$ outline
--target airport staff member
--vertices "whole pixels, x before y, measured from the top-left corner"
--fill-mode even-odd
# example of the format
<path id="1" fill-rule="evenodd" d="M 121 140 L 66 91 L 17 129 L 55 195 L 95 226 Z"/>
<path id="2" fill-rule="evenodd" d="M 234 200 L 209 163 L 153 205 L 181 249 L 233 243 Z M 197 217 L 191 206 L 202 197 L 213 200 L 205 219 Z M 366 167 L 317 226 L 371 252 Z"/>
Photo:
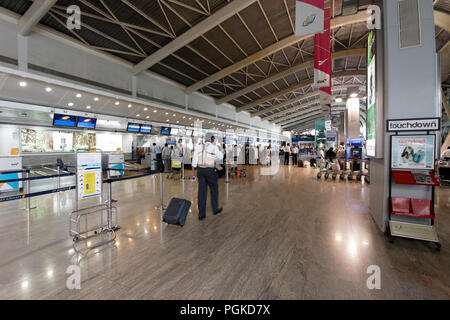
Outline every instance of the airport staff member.
<path id="1" fill-rule="evenodd" d="M 198 198 L 199 220 L 202 220 L 206 218 L 207 187 L 209 186 L 211 193 L 211 205 L 213 210 L 213 214 L 216 215 L 222 212 L 223 208 L 218 208 L 218 197 L 219 193 L 218 186 L 218 175 L 215 166 L 215 161 L 222 161 L 224 155 L 219 149 L 215 143 L 215 137 L 208 132 L 205 137 L 206 144 L 199 143 L 195 146 L 192 164 L 193 167 L 198 169 Z"/>

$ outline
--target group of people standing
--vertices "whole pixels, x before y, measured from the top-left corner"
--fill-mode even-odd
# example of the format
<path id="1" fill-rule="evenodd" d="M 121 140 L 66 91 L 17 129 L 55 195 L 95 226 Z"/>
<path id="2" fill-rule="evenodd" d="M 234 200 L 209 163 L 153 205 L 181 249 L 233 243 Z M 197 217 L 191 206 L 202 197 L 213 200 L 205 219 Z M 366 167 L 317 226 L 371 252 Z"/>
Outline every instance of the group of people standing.
<path id="1" fill-rule="evenodd" d="M 298 164 L 299 147 L 295 144 L 292 146 L 288 143 L 281 147 L 280 152 L 280 156 L 284 156 L 284 165 L 289 165 L 290 163 L 290 157 L 292 154 L 292 164 L 295 166 L 299 165 Z"/>

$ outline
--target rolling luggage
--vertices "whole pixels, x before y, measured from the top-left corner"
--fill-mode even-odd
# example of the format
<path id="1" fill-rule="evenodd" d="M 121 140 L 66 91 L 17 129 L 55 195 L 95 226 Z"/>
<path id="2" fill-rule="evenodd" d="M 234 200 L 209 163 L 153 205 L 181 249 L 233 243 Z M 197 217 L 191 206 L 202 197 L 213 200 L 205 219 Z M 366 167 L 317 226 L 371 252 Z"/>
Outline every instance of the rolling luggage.
<path id="1" fill-rule="evenodd" d="M 298 167 L 303 168 L 304 166 L 304 162 L 302 160 L 298 160 Z"/>
<path id="2" fill-rule="evenodd" d="M 172 198 L 163 216 L 163 222 L 170 224 L 177 225 L 183 227 L 185 223 L 187 215 L 191 206 L 191 202 L 187 200 L 176 198 Z"/>
<path id="3" fill-rule="evenodd" d="M 313 167 L 315 166 L 317 162 L 316 163 L 316 159 L 312 158 L 310 160 L 310 166 Z"/>

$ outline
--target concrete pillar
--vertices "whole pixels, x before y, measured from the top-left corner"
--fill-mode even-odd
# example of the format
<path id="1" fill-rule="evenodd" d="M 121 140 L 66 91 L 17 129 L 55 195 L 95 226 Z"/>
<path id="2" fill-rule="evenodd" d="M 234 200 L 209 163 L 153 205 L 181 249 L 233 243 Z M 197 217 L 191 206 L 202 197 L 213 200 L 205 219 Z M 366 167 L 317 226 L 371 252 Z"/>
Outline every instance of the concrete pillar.
<path id="1" fill-rule="evenodd" d="M 370 194 L 370 212 L 380 229 L 385 231 L 389 215 L 390 135 L 386 131 L 386 120 L 391 119 L 425 118 L 438 117 L 440 113 L 436 98 L 437 76 L 434 14 L 433 7 L 433 1 L 410 0 L 401 2 L 402 6 L 407 2 L 409 6 L 403 7 L 399 15 L 399 0 L 391 1 L 382 1 L 383 19 L 383 29 L 377 31 L 377 56 L 382 59 L 377 59 L 377 77 L 382 82 L 377 82 L 377 103 L 383 107 L 376 111 L 383 114 L 382 122 L 377 120 L 377 129 L 383 133 L 384 142 L 377 138 L 377 144 L 382 146 L 382 157 L 371 159 L 370 166 L 371 181 Z M 421 190 L 403 187 L 399 185 L 392 185 L 393 194 L 410 198 L 416 197 L 421 198 L 426 196 L 427 189 Z M 400 32 L 400 22 L 399 16 L 408 23 Z M 414 37 L 419 33 L 415 32 L 417 25 L 420 27 L 420 38 Z M 414 15 L 414 5 L 420 10 L 418 15 Z M 414 23 L 414 16 L 418 17 L 418 24 Z M 408 30 L 409 35 L 402 32 Z M 420 43 L 414 43 L 417 38 Z"/>

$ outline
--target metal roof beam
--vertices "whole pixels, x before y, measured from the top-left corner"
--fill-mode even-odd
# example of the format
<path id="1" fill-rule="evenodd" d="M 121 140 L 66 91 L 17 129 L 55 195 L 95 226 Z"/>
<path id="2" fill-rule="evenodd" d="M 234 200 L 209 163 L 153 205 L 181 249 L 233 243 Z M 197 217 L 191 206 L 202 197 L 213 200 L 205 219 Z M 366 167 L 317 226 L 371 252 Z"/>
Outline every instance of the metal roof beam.
<path id="1" fill-rule="evenodd" d="M 206 86 L 211 83 L 219 80 L 247 66 L 287 47 L 303 40 L 304 40 L 314 36 L 310 35 L 302 37 L 296 37 L 294 34 L 275 43 L 269 46 L 226 68 L 194 84 L 186 89 L 186 93 L 190 94 L 195 91 Z M 336 28 L 357 23 L 366 21 L 371 15 L 365 11 L 361 11 L 356 14 L 352 15 L 338 17 L 331 20 L 331 28 Z"/>
<path id="2" fill-rule="evenodd" d="M 173 40 L 168 44 L 146 58 L 135 66 L 131 72 L 135 75 L 141 73 L 188 44 L 200 36 L 204 34 L 247 7 L 258 0 L 235 0 L 216 12 Z"/>
<path id="3" fill-rule="evenodd" d="M 314 66 L 314 58 L 305 62 L 289 68 L 283 71 L 269 77 L 263 80 L 246 87 L 227 96 L 216 101 L 216 103 L 219 105 L 234 99 L 259 88 L 267 85 L 278 80 L 283 78 L 289 75 Z M 332 54 L 332 59 L 335 60 L 352 56 L 366 56 L 366 48 L 361 48 L 359 49 L 352 49 L 336 52 Z"/>
<path id="4" fill-rule="evenodd" d="M 19 34 L 23 36 L 28 36 L 32 30 L 48 12 L 57 1 L 58 0 L 34 0 L 33 4 L 30 7 L 20 19 L 19 22 Z"/>
<path id="5" fill-rule="evenodd" d="M 314 84 L 314 79 L 309 80 L 305 81 L 269 95 L 255 101 L 246 105 L 236 109 L 237 112 L 241 112 L 250 109 L 268 101 L 272 100 L 280 96 L 287 94 L 304 87 Z M 366 70 L 356 70 L 354 71 L 344 71 L 336 73 L 333 73 L 332 77 L 334 78 L 338 77 L 349 76 L 362 76 L 366 75 Z"/>
<path id="6" fill-rule="evenodd" d="M 280 111 L 276 111 L 276 110 L 294 103 L 320 94 L 319 90 L 314 91 L 301 96 L 293 98 L 281 103 L 265 109 L 259 111 L 255 113 L 251 114 L 251 117 L 259 116 L 271 112 L 275 112 L 274 114 L 260 118 L 263 120 L 269 120 L 275 117 L 291 112 L 301 106 L 296 106 L 292 108 L 286 110 Z M 340 85 L 332 87 L 332 92 L 334 91 L 346 89 L 349 87 L 355 87 L 351 84 L 346 85 Z M 365 90 L 365 86 L 360 85 L 359 88 Z M 311 101 L 307 102 L 311 104 Z"/>

